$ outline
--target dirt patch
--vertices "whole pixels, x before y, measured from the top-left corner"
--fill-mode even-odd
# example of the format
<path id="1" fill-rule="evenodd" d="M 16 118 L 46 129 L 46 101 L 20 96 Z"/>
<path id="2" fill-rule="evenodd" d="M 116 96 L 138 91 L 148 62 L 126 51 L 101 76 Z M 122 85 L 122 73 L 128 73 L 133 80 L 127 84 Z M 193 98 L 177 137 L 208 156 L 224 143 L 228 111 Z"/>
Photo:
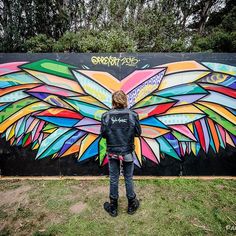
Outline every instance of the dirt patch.
<path id="1" fill-rule="evenodd" d="M 80 213 L 87 208 L 87 204 L 82 202 L 79 202 L 73 205 L 69 208 L 70 212 L 77 214 Z"/>
<path id="2" fill-rule="evenodd" d="M 4 192 L 0 192 L 0 197 L 1 201 L 0 202 L 0 206 L 7 205 L 11 205 L 15 203 L 19 203 L 23 204 L 23 205 L 28 203 L 28 197 L 27 192 L 33 187 L 25 185 L 27 186 L 21 186 L 15 189 L 8 190 Z"/>

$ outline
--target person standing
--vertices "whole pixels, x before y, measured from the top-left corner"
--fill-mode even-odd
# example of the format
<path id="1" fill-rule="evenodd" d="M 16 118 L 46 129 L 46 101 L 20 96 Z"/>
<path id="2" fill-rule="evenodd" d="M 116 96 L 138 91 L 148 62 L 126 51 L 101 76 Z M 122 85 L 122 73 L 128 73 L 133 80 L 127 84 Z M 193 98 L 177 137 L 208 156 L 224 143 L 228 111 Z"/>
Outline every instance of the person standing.
<path id="1" fill-rule="evenodd" d="M 126 194 L 128 201 L 128 205 L 127 214 L 134 214 L 139 206 L 139 201 L 134 190 L 133 177 L 135 152 L 134 149 L 134 138 L 141 136 L 141 129 L 138 114 L 131 110 L 127 108 L 127 97 L 125 93 L 121 90 L 120 90 L 113 93 L 112 98 L 112 109 L 102 115 L 101 124 L 101 136 L 106 139 L 107 145 L 107 153 L 109 169 L 110 185 L 110 192 L 109 194 L 110 202 L 104 202 L 104 208 L 110 215 L 114 217 L 118 215 L 118 201 L 119 195 L 118 191 L 119 183 L 119 179 L 121 167 L 123 166 L 123 172 L 125 180 Z"/>

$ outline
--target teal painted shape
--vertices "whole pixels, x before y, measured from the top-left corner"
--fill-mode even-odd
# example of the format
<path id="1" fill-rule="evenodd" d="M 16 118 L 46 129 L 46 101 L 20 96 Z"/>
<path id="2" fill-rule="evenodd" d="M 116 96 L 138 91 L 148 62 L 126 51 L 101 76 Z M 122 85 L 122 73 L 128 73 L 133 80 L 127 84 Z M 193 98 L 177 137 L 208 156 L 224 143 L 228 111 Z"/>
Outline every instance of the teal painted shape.
<path id="1" fill-rule="evenodd" d="M 79 101 L 71 99 L 63 99 L 70 104 L 81 114 L 86 117 L 87 117 L 101 121 L 101 117 L 103 113 L 107 111 L 108 110 L 105 110 L 100 107 L 90 104 L 89 104 Z"/>
<path id="2" fill-rule="evenodd" d="M 181 160 L 178 155 L 174 149 L 167 140 L 163 137 L 159 137 L 155 139 L 157 140 L 157 141 L 160 145 L 159 144 L 160 150 L 160 151 L 168 155 L 173 157 L 178 160 Z"/>
<path id="3" fill-rule="evenodd" d="M 25 90 L 17 90 L 19 91 L 12 92 L 3 96 L 0 97 L 0 103 L 3 103 L 14 102 L 24 98 L 28 97 L 30 96 L 23 91 Z"/>
<path id="4" fill-rule="evenodd" d="M 234 75 L 235 77 L 236 73 L 236 67 L 229 65 L 219 63 L 203 62 L 201 63 L 203 64 L 212 70 L 218 72 Z"/>
<path id="5" fill-rule="evenodd" d="M 36 159 L 40 157 L 47 149 L 51 145 L 60 137 L 65 133 L 71 129 L 69 128 L 64 128 L 61 127 L 59 128 L 48 136 L 48 137 L 43 140 L 40 146 L 37 154 Z"/>
<path id="6" fill-rule="evenodd" d="M 101 138 L 100 137 L 98 138 L 88 147 L 79 160 L 80 161 L 82 161 L 92 157 L 96 155 L 98 155 L 99 143 L 99 142 Z"/>
<path id="7" fill-rule="evenodd" d="M 65 141 L 67 140 L 77 132 L 77 130 L 69 130 L 69 131 L 64 134 L 63 134 L 53 143 L 40 155 L 38 159 L 41 159 L 48 156 L 52 155 L 56 153 L 61 149 L 64 144 Z"/>
<path id="8" fill-rule="evenodd" d="M 154 117 L 150 117 L 145 119 L 144 119 L 140 121 L 141 126 L 142 125 L 146 125 L 158 127 L 167 129 L 169 128 L 156 118 Z"/>
<path id="9" fill-rule="evenodd" d="M 193 84 L 189 83 L 191 84 L 186 84 L 172 87 L 170 88 L 164 89 L 158 92 L 154 93 L 153 94 L 164 97 L 169 97 L 181 95 L 201 94 L 207 94 L 208 92 L 204 89 L 198 85 L 197 84 Z"/>
<path id="10" fill-rule="evenodd" d="M 28 116 L 21 118 L 17 123 L 15 130 L 15 136 L 18 137 L 19 137 L 25 132 L 26 122 L 29 116 Z"/>

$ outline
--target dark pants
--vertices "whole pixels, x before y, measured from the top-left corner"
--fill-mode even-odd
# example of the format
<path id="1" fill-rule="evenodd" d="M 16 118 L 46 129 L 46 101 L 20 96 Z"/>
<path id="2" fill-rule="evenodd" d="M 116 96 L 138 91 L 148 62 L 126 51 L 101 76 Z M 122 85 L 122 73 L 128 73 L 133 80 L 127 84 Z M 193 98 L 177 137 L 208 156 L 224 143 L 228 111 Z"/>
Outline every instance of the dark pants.
<path id="1" fill-rule="evenodd" d="M 110 186 L 110 197 L 114 199 L 118 199 L 119 195 L 118 190 L 120 171 L 120 161 L 115 159 L 110 159 L 109 162 L 109 166 Z M 134 163 L 133 161 L 129 162 L 127 162 L 123 161 L 123 168 L 125 181 L 126 191 L 126 197 L 129 199 L 133 199 L 136 195 L 134 191 L 133 179 Z"/>

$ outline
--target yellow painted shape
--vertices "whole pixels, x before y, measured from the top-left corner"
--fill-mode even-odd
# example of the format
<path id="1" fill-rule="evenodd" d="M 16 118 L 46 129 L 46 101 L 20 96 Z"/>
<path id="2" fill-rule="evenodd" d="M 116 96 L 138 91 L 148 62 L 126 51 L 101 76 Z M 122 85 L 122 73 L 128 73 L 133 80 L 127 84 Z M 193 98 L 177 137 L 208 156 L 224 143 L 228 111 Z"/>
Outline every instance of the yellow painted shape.
<path id="1" fill-rule="evenodd" d="M 165 75 L 161 82 L 159 87 L 158 90 L 160 90 L 175 86 L 189 83 L 194 82 L 199 79 L 205 76 L 211 72 L 208 71 L 188 71 L 186 72 L 173 74 Z"/>
<path id="2" fill-rule="evenodd" d="M 54 128 L 44 131 L 44 133 L 49 133 L 49 134 L 54 132 L 57 128 Z"/>
<path id="3" fill-rule="evenodd" d="M 83 90 L 82 89 L 79 84 L 75 81 L 74 81 L 60 77 L 53 75 L 45 73 L 32 70 L 24 69 L 26 72 L 34 76 L 41 81 L 42 81 L 46 84 L 54 86 L 58 86 L 58 87 L 62 88 L 76 92 L 80 94 L 84 94 Z"/>
<path id="4" fill-rule="evenodd" d="M 98 136 L 98 135 L 93 134 L 89 133 L 82 141 L 81 146 L 79 152 L 78 159 L 81 157 L 86 150 L 95 140 Z"/>
<path id="5" fill-rule="evenodd" d="M 34 150 L 35 150 L 39 148 L 39 144 L 37 143 L 34 147 L 34 148 L 31 149 Z"/>
<path id="6" fill-rule="evenodd" d="M 220 105 L 214 103 L 208 102 L 199 101 L 198 104 L 200 104 L 209 108 L 215 112 L 219 114 L 223 117 L 228 120 L 232 123 L 236 125 L 236 116 L 234 115 L 226 109 Z"/>
<path id="7" fill-rule="evenodd" d="M 194 132 L 194 130 L 193 125 L 194 124 L 190 123 L 188 124 L 187 125 L 189 129 L 190 129 L 193 134 Z"/>
<path id="8" fill-rule="evenodd" d="M 135 152 L 140 163 L 142 163 L 142 159 L 141 144 L 140 139 L 137 137 L 135 137 L 134 142 L 135 148 Z"/>
<path id="9" fill-rule="evenodd" d="M 161 65 L 155 67 L 167 67 L 166 75 L 173 73 L 184 71 L 204 70 L 208 70 L 208 68 L 207 68 L 195 61 L 183 61 L 179 62 L 175 62 Z"/>
<path id="10" fill-rule="evenodd" d="M 107 89 L 111 92 L 118 90 L 121 88 L 122 83 L 113 76 L 110 74 L 106 72 L 98 71 L 79 70 L 77 70 L 81 73 L 87 76 L 91 79 L 98 83 Z"/>
<path id="11" fill-rule="evenodd" d="M 81 101 L 89 104 L 96 105 L 103 108 L 107 109 L 107 107 L 103 104 L 91 96 L 80 96 L 75 99 L 77 101 Z M 72 97 L 71 99 L 73 99 Z"/>
<path id="12" fill-rule="evenodd" d="M 6 137 L 7 142 L 8 141 L 14 136 L 15 132 L 15 130 L 16 124 L 14 123 L 13 125 L 9 127 L 10 131 Z"/>
<path id="13" fill-rule="evenodd" d="M 30 104 L 30 105 L 23 108 L 19 111 L 6 120 L 1 123 L 0 128 L 0 133 L 3 133 L 8 127 L 21 118 L 35 111 L 43 110 L 48 108 L 48 104 L 47 104 L 43 102 L 36 102 L 38 103 Z"/>
<path id="14" fill-rule="evenodd" d="M 196 143 L 192 142 L 191 143 L 191 149 L 194 155 L 196 156 L 197 155 L 196 150 Z"/>
<path id="15" fill-rule="evenodd" d="M 203 114 L 205 113 L 193 105 L 189 104 L 190 105 L 178 106 L 170 108 L 167 112 L 164 113 L 165 115 L 170 114 L 185 114 L 183 113 L 188 114 Z"/>

